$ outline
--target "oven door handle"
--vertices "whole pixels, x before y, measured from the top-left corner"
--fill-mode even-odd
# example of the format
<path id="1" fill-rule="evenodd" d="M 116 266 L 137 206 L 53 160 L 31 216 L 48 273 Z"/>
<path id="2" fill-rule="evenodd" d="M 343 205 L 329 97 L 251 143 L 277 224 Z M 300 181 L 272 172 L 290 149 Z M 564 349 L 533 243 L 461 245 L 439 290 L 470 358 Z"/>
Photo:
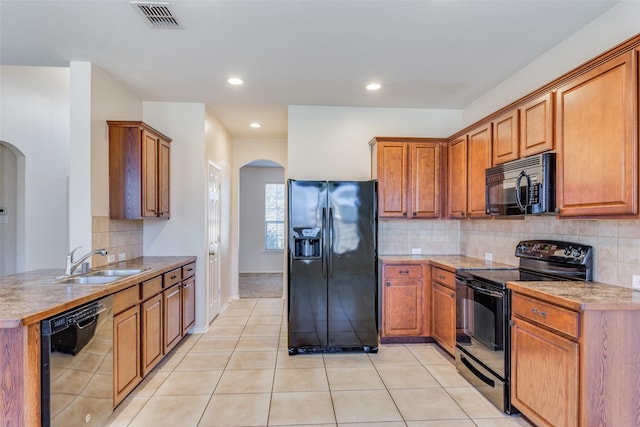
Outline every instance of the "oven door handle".
<path id="1" fill-rule="evenodd" d="M 503 293 L 486 289 L 471 285 L 472 284 L 465 284 L 469 287 L 475 291 L 482 294 L 498 298 L 503 298 Z"/>

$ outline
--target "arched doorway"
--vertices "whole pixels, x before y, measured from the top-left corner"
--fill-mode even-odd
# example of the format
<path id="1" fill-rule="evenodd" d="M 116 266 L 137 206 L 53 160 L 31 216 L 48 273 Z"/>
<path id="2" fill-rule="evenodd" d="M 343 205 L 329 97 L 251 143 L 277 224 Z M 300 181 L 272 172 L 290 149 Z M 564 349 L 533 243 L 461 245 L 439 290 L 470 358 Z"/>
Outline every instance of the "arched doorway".
<path id="1" fill-rule="evenodd" d="M 24 155 L 18 148 L 6 142 L 0 141 L 0 276 L 12 274 L 22 271 L 24 267 L 24 179 Z"/>
<path id="2" fill-rule="evenodd" d="M 239 173 L 239 236 L 238 289 L 240 298 L 263 297 L 283 297 L 283 261 L 286 248 L 285 233 L 285 200 L 284 169 L 280 164 L 266 160 L 257 160 L 242 166 Z"/>

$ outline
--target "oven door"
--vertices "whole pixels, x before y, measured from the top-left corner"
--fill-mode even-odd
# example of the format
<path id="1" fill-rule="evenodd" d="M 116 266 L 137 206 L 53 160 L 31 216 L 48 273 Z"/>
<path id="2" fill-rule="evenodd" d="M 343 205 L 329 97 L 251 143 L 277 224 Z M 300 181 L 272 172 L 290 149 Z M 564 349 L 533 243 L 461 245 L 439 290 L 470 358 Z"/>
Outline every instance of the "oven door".
<path id="1" fill-rule="evenodd" d="M 506 378 L 505 346 L 507 342 L 505 330 L 506 299 L 503 290 L 488 289 L 475 280 L 463 281 L 457 286 L 460 311 L 458 315 L 458 324 L 460 328 L 457 332 L 456 342 L 459 348 L 476 359 L 503 379 Z"/>

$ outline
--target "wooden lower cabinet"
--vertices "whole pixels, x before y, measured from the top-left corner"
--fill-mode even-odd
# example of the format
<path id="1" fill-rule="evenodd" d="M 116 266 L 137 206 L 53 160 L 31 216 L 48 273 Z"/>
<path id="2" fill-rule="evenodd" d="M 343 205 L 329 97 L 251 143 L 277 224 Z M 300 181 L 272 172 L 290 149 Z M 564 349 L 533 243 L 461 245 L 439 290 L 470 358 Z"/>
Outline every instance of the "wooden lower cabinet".
<path id="1" fill-rule="evenodd" d="M 456 335 L 456 306 L 455 273 L 435 266 L 431 268 L 431 310 L 432 320 L 431 324 L 432 330 L 432 338 L 443 348 L 452 355 L 454 354 Z"/>
<path id="2" fill-rule="evenodd" d="M 132 307 L 114 316 L 114 331 L 113 335 L 114 343 L 113 353 L 114 363 L 114 406 L 121 402 L 128 393 L 133 390 L 142 379 L 140 365 L 140 306 L 136 304 Z"/>
<path id="3" fill-rule="evenodd" d="M 428 263 L 415 263 L 403 264 L 382 262 L 382 296 L 383 304 L 382 339 L 387 338 L 410 337 L 425 337 L 430 335 L 430 325 L 429 306 L 430 296 L 428 292 Z"/>
<path id="4" fill-rule="evenodd" d="M 163 317 L 164 337 L 164 354 L 166 354 L 179 342 L 182 337 L 182 290 L 180 284 L 176 284 L 163 292 L 163 303 L 164 313 Z"/>
<path id="5" fill-rule="evenodd" d="M 571 340 L 547 331 L 527 322 L 515 319 L 512 328 L 512 403 L 537 425 L 562 426 L 578 426 L 579 352 L 579 345 Z"/>
<path id="6" fill-rule="evenodd" d="M 195 277 L 190 277 L 182 282 L 182 336 L 186 335 L 188 331 L 195 323 Z"/>
<path id="7" fill-rule="evenodd" d="M 141 333 L 142 337 L 141 349 L 142 371 L 143 376 L 147 375 L 157 364 L 162 359 L 164 350 L 163 341 L 163 296 L 159 294 L 142 303 L 141 307 L 142 327 Z"/>

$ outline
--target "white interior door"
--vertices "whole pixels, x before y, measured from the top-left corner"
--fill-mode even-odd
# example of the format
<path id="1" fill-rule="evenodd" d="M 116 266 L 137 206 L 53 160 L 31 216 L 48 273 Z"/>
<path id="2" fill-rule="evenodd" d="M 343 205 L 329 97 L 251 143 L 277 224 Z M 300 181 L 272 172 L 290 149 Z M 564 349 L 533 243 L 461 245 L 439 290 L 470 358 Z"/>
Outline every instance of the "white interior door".
<path id="1" fill-rule="evenodd" d="M 213 163 L 209 163 L 208 184 L 208 247 L 207 292 L 207 319 L 209 324 L 220 311 L 221 301 L 220 266 L 219 248 L 220 246 L 220 170 Z"/>

